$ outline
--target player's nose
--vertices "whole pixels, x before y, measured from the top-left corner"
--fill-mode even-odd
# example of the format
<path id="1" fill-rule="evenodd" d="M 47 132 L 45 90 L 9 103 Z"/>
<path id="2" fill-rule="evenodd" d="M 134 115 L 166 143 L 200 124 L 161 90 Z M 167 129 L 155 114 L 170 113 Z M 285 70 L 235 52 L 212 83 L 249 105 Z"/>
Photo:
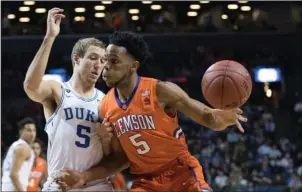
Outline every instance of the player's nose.
<path id="1" fill-rule="evenodd" d="M 104 62 L 103 65 L 104 69 L 106 69 L 108 71 L 110 68 L 110 62 L 108 62 L 108 60 Z"/>
<path id="2" fill-rule="evenodd" d="M 104 64 L 103 68 L 107 70 L 108 70 L 108 66 L 107 62 L 105 63 Z"/>
<path id="3" fill-rule="evenodd" d="M 94 65 L 94 69 L 98 71 L 102 68 L 102 66 L 101 62 L 96 62 Z"/>

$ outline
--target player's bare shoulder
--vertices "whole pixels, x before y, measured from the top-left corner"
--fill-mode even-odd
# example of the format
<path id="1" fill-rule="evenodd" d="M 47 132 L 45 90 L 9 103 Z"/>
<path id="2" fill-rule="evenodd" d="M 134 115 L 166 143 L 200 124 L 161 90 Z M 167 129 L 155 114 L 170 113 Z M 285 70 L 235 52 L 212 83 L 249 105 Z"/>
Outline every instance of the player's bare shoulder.
<path id="1" fill-rule="evenodd" d="M 62 90 L 63 92 L 62 86 L 59 82 L 51 80 L 46 80 L 41 83 L 42 84 L 47 84 L 51 90 L 51 92 L 44 100 L 40 102 L 43 106 L 44 110 L 44 114 L 47 119 L 52 115 L 60 102 L 62 95 Z"/>
<path id="2" fill-rule="evenodd" d="M 59 82 L 51 80 L 49 80 L 49 83 L 52 88 L 53 94 L 53 96 L 57 104 L 59 103 L 62 95 L 62 90 L 63 92 L 62 86 Z"/>
<path id="3" fill-rule="evenodd" d="M 30 157 L 31 152 L 30 148 L 26 145 L 25 144 L 21 144 L 17 146 L 16 145 L 15 153 L 16 157 L 23 157 L 25 159 L 29 159 Z"/>
<path id="4" fill-rule="evenodd" d="M 156 94 L 158 101 L 162 106 L 167 107 L 175 107 L 175 104 L 179 103 L 177 102 L 184 100 L 182 99 L 189 96 L 177 85 L 171 82 L 158 81 L 156 85 Z"/>
<path id="5" fill-rule="evenodd" d="M 58 104 L 60 101 L 62 94 L 62 86 L 59 82 L 52 80 L 44 80 L 46 81 L 42 81 L 41 86 L 48 86 L 48 88 L 50 92 L 44 100 L 39 103 L 43 103 L 41 104 L 46 105 L 49 103 L 53 103 Z"/>

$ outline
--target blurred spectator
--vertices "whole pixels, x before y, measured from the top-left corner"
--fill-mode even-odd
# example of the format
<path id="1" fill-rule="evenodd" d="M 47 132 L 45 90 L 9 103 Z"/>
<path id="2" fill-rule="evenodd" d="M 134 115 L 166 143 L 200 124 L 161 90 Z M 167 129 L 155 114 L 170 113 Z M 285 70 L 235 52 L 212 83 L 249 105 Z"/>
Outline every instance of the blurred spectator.
<path id="1" fill-rule="evenodd" d="M 233 128 L 231 130 L 230 128 L 228 135 L 227 133 L 227 138 L 228 142 L 232 143 L 233 144 L 239 142 L 240 138 L 240 135 L 237 133 L 236 132 Z"/>
<path id="2" fill-rule="evenodd" d="M 293 166 L 293 161 L 289 153 L 286 153 L 284 157 L 280 160 L 279 165 L 284 168 L 285 171 L 290 171 L 290 170 Z"/>
<path id="3" fill-rule="evenodd" d="M 216 185 L 217 185 L 219 189 L 222 189 L 227 186 L 228 182 L 228 178 L 222 171 L 218 171 L 218 175 L 216 176 L 214 180 Z"/>
<path id="4" fill-rule="evenodd" d="M 272 148 L 270 146 L 270 142 L 268 141 L 266 141 L 261 145 L 260 146 L 258 149 L 258 153 L 261 155 L 267 155 L 271 153 L 272 152 Z"/>
<path id="5" fill-rule="evenodd" d="M 294 174 L 293 174 L 290 179 L 288 183 L 289 189 L 290 187 L 290 192 L 300 192 L 302 188 L 302 183 L 300 179 Z"/>
<path id="6" fill-rule="evenodd" d="M 279 150 L 276 144 L 274 144 L 270 152 L 268 153 L 270 154 L 268 154 L 271 159 L 276 159 L 281 157 L 282 155 L 281 151 Z"/>
<path id="7" fill-rule="evenodd" d="M 297 113 L 302 113 L 302 100 L 300 101 L 294 105 L 294 111 Z"/>

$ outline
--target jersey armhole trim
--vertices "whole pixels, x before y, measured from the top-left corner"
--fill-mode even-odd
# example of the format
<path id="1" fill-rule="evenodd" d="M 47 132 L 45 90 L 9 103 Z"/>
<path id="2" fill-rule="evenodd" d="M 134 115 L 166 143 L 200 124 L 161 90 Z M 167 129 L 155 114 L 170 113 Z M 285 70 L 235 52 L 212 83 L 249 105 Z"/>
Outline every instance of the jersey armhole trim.
<path id="1" fill-rule="evenodd" d="M 64 89 L 63 85 L 61 85 L 62 90 L 61 97 L 59 104 L 57 106 L 55 111 L 46 122 L 45 128 L 51 121 L 52 121 L 58 112 L 58 111 L 61 107 L 64 100 L 65 94 L 64 95 L 65 91 L 65 87 Z"/>
<path id="2" fill-rule="evenodd" d="M 89 98 L 85 98 L 79 95 L 77 95 L 79 94 L 75 92 L 71 86 L 69 81 L 67 82 L 62 83 L 67 87 L 65 88 L 68 88 L 78 99 L 82 99 L 80 100 L 87 102 L 91 102 L 97 99 L 98 97 L 98 91 L 95 87 L 94 89 L 94 93 L 95 92 L 93 97 Z"/>

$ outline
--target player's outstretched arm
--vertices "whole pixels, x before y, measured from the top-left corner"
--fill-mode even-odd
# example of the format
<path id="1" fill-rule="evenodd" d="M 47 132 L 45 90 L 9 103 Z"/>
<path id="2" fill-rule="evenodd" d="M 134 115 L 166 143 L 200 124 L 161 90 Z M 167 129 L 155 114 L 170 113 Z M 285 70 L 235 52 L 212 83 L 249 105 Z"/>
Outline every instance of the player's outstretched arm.
<path id="1" fill-rule="evenodd" d="M 127 157 L 122 148 L 118 139 L 114 136 L 113 136 L 111 140 L 112 150 L 112 154 L 104 158 L 100 163 L 99 166 L 97 166 L 85 172 L 84 171 L 85 180 L 88 182 L 93 181 L 99 179 L 105 178 L 112 175 L 114 173 L 119 172 L 129 167 L 129 162 Z"/>
<path id="2" fill-rule="evenodd" d="M 24 82 L 24 89 L 28 96 L 33 100 L 37 102 L 42 102 L 47 98 L 52 95 L 53 88 L 58 84 L 53 81 L 42 81 L 43 76 L 44 76 L 49 57 L 52 46 L 57 35 L 59 34 L 60 28 L 61 19 L 66 17 L 62 14 L 63 10 L 59 8 L 54 8 L 49 10 L 48 14 L 47 23 L 47 31 L 43 41 L 30 66 L 29 66 Z"/>
<path id="3" fill-rule="evenodd" d="M 19 172 L 22 166 L 22 165 L 30 155 L 30 150 L 24 145 L 19 145 L 16 149 L 14 156 L 11 170 L 10 175 L 10 177 L 14 186 L 16 191 L 26 191 L 26 189 L 23 189 L 19 179 Z"/>
<path id="4" fill-rule="evenodd" d="M 189 97 L 188 94 L 175 84 L 170 82 L 158 82 L 156 88 L 157 97 L 160 103 L 165 107 L 173 108 L 183 113 L 201 125 L 205 126 L 211 129 L 216 131 L 220 131 L 232 125 L 236 125 L 241 132 L 245 132 L 238 121 L 247 121 L 247 119 L 240 115 L 243 113 L 240 109 L 225 111 L 223 110 L 213 109 L 207 106 L 200 102 Z"/>
<path id="5" fill-rule="evenodd" d="M 119 142 L 117 138 L 113 136 L 112 140 L 112 144 L 113 152 L 108 156 L 104 157 L 100 163 L 94 167 L 88 170 L 83 172 L 79 172 L 69 169 L 65 169 L 61 170 L 60 178 L 57 182 L 61 187 L 62 188 L 68 190 L 78 188 L 82 186 L 86 183 L 100 179 L 103 179 L 108 177 L 117 172 L 119 172 L 129 167 L 129 164 L 128 159 L 125 153 L 123 152 Z"/>

